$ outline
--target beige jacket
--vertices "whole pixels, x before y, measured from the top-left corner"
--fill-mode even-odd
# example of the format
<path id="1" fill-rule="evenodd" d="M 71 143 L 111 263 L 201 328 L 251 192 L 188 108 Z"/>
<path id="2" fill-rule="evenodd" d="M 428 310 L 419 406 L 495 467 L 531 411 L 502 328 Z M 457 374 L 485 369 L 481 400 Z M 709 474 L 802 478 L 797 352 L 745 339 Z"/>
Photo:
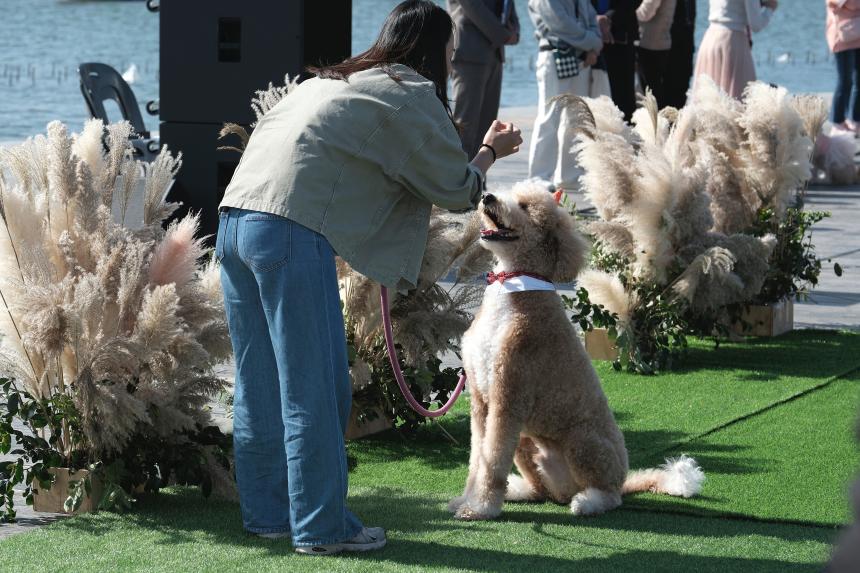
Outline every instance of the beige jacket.
<path id="1" fill-rule="evenodd" d="M 453 210 L 472 208 L 479 201 L 483 185 L 483 173 L 469 164 L 456 130 L 435 93 L 434 84 L 404 65 L 390 67 L 401 79 L 399 83 L 378 68 L 354 74 L 347 81 L 314 78 L 306 81 L 263 116 L 253 133 L 220 206 L 279 214 L 324 235 L 337 253 L 357 271 L 387 286 L 405 289 L 415 285 L 426 245 L 431 205 Z"/>
<path id="2" fill-rule="evenodd" d="M 671 28 L 675 12 L 676 0 L 644 0 L 636 11 L 640 26 L 640 47 L 649 50 L 662 51 L 671 49 Z"/>

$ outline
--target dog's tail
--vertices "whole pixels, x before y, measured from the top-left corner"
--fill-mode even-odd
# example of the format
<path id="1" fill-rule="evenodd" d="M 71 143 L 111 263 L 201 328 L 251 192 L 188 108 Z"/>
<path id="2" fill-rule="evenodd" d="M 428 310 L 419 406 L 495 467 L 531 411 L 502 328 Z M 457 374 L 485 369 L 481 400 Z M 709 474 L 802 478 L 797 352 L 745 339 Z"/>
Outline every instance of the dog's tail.
<path id="1" fill-rule="evenodd" d="M 671 458 L 658 468 L 639 470 L 630 473 L 622 487 L 622 494 L 626 494 L 638 492 L 651 492 L 687 498 L 695 496 L 701 492 L 702 484 L 705 480 L 705 474 L 694 459 L 682 454 L 679 458 Z"/>

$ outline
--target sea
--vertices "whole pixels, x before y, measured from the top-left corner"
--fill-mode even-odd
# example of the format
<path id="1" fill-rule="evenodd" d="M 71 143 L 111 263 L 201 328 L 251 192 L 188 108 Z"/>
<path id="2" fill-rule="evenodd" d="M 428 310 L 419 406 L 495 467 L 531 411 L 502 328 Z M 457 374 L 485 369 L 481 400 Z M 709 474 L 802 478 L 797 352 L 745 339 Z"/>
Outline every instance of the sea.
<path id="1" fill-rule="evenodd" d="M 56 119 L 66 122 L 72 130 L 78 130 L 88 116 L 79 87 L 77 68 L 83 62 L 102 62 L 111 65 L 128 78 L 142 108 L 150 101 L 159 98 L 159 17 L 148 10 L 144 0 L 0 0 L 0 142 L 13 142 L 43 132 L 47 123 Z M 755 36 L 753 52 L 759 79 L 784 86 L 794 92 L 828 92 L 834 88 L 836 80 L 835 65 L 825 41 L 825 2 L 821 0 L 780 0 L 780 5 L 769 27 Z M 532 25 L 527 16 L 527 0 L 514 0 L 522 26 L 521 43 L 508 49 L 503 79 L 502 106 L 531 106 L 537 103 L 537 88 L 534 75 L 537 46 Z M 353 0 L 353 52 L 358 53 L 371 45 L 389 11 L 397 4 L 399 0 Z M 697 38 L 701 39 L 707 25 L 708 1 L 698 0 Z M 150 130 L 157 130 L 158 118 L 143 111 L 144 120 Z"/>

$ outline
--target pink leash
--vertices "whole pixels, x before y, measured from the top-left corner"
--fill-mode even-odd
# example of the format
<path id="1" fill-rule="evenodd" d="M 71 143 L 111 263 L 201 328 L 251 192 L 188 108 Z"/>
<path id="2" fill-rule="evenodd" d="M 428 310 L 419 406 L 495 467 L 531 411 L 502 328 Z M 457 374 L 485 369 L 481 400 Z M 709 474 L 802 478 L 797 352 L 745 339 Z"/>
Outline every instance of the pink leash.
<path id="1" fill-rule="evenodd" d="M 436 410 L 432 411 L 425 409 L 413 396 L 405 382 L 400 366 L 394 343 L 388 301 L 387 287 L 381 286 L 381 306 L 384 329 L 385 339 L 390 361 L 396 380 L 401 391 L 408 404 L 418 413 L 426 417 L 435 418 L 443 416 L 451 409 L 465 387 L 466 379 L 465 372 L 461 375 L 457 385 L 447 403 Z M 565 192 L 560 189 L 554 193 L 555 202 L 560 204 Z M 501 273 L 503 283 L 506 273 Z M 529 273 L 517 273 L 527 275 Z"/>
<path id="2" fill-rule="evenodd" d="M 405 381 L 400 366 L 394 343 L 388 301 L 387 287 L 381 286 L 381 305 L 385 339 L 391 365 L 400 390 L 410 406 L 418 413 L 426 417 L 434 418 L 441 417 L 449 411 L 463 391 L 466 380 L 465 373 L 461 375 L 459 381 L 447 403 L 436 410 L 427 410 L 414 398 Z"/>

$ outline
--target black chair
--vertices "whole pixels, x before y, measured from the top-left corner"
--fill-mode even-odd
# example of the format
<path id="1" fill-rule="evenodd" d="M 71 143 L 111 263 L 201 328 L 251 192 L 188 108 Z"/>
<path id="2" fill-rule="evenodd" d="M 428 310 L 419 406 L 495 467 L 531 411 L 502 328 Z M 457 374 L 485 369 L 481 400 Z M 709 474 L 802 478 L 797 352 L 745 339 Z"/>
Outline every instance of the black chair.
<path id="1" fill-rule="evenodd" d="M 159 143 L 150 137 L 150 133 L 146 128 L 141 115 L 135 95 L 128 84 L 117 70 L 108 65 L 100 63 L 84 63 L 79 66 L 80 85 L 82 93 L 92 118 L 100 119 L 106 123 L 110 123 L 103 101 L 112 100 L 116 102 L 124 119 L 131 124 L 135 132 L 131 141 L 137 155 L 145 161 L 152 161 L 159 151 Z"/>

